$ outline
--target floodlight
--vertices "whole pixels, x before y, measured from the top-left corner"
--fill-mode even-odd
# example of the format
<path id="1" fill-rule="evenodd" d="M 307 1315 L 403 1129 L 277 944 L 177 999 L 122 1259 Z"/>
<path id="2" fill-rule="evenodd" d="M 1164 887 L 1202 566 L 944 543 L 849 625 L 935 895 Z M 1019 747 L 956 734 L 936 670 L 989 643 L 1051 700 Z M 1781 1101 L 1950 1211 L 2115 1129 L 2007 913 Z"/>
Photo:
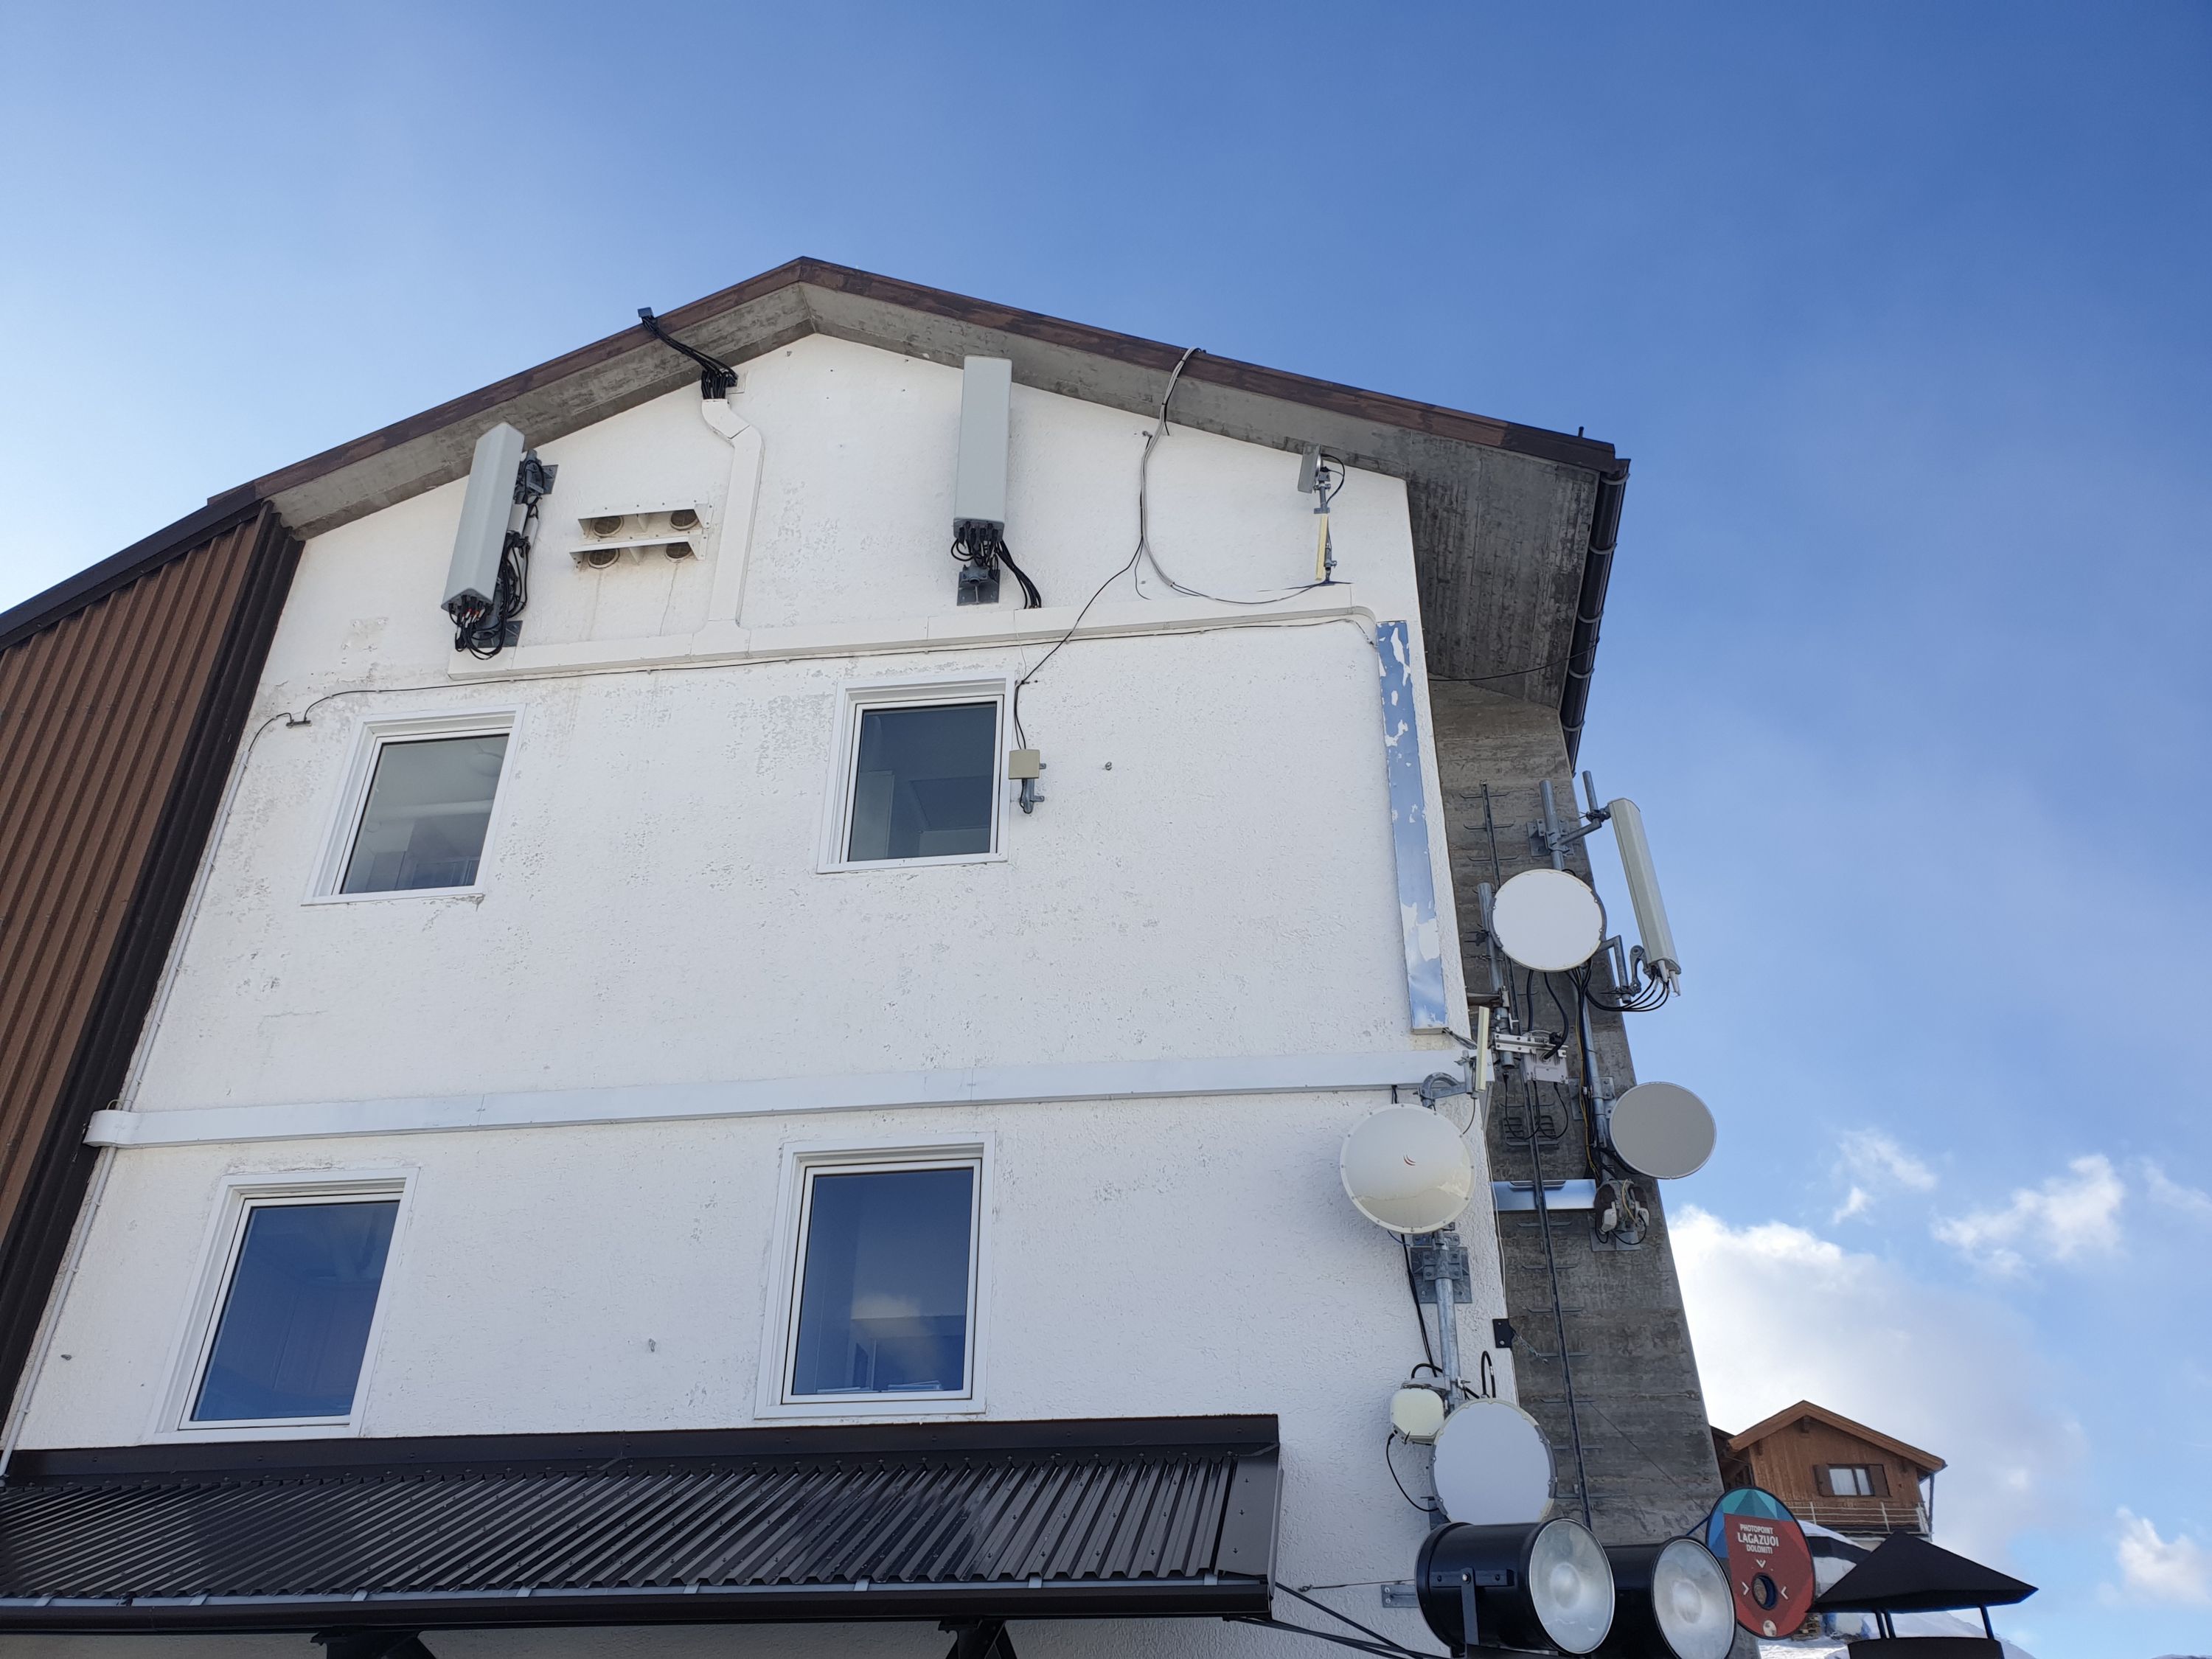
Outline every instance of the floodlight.
<path id="1" fill-rule="evenodd" d="M 1728 1659 L 1736 1627 L 1727 1574 L 1711 1551 L 1693 1538 L 1676 1538 L 1659 1544 L 1607 1547 L 1617 1595 L 1613 1627 L 1597 1651 L 1603 1659 L 1646 1659 L 1646 1656 L 1666 1655 L 1674 1659 Z"/>
<path id="2" fill-rule="evenodd" d="M 1415 1583 L 1421 1610 L 1431 1632 L 1456 1654 L 1475 1647 L 1502 1647 L 1577 1655 L 1590 1654 L 1602 1643 L 1613 1620 L 1614 1586 L 1611 1564 L 1594 1534 L 1578 1522 L 1559 1518 L 1532 1526 L 1476 1526 L 1451 1522 L 1431 1533 L 1417 1557 Z"/>

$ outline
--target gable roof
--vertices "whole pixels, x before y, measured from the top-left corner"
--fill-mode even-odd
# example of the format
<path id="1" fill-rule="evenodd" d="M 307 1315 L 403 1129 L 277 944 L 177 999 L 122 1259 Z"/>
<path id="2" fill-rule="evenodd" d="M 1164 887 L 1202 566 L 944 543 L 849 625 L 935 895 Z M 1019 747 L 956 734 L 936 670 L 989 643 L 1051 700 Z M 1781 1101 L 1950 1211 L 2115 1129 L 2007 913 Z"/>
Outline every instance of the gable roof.
<path id="1" fill-rule="evenodd" d="M 1408 491 L 1431 673 L 1559 708 L 1571 757 L 1581 731 L 1629 464 L 1608 444 L 1201 353 L 1190 358 L 1175 396 L 1176 423 L 1291 452 L 1321 444 L 1357 466 L 1402 478 Z M 296 535 L 313 537 L 466 475 L 476 438 L 495 421 L 513 422 L 533 442 L 546 442 L 684 386 L 698 368 L 638 325 L 210 498 L 209 508 L 0 616 L 0 639 L 36 630 L 176 556 L 210 512 L 221 518 L 270 501 Z M 676 309 L 657 319 L 665 331 L 737 365 L 816 332 L 955 367 L 969 354 L 1008 356 L 1020 384 L 1151 416 L 1184 349 L 803 258 Z"/>
<path id="2" fill-rule="evenodd" d="M 1884 1449 L 1931 1475 L 1947 1467 L 1944 1459 L 1808 1401 L 1802 1401 L 1724 1441 L 1729 1449 L 1740 1453 L 1808 1418 Z"/>

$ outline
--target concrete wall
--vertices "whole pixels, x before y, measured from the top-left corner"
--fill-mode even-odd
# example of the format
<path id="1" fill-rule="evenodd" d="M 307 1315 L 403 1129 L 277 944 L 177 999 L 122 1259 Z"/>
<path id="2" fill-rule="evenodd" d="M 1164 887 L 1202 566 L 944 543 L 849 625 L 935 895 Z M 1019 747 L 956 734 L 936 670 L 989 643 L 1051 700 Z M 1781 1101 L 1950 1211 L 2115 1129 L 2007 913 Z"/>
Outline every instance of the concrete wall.
<path id="1" fill-rule="evenodd" d="M 260 714 L 125 1104 L 139 1114 L 821 1077 L 880 1071 L 1403 1051 L 1417 1071 L 1454 1057 L 1448 1038 L 1410 1034 L 1371 629 L 1382 618 L 1419 622 L 1406 500 L 1395 479 L 1355 473 L 1336 504 L 1336 552 L 1351 586 L 1260 612 L 1117 582 L 1023 700 L 1049 798 L 1033 817 L 1007 813 L 1000 861 L 820 873 L 817 864 L 842 687 L 884 676 L 1022 674 L 1132 550 L 1142 421 L 1017 387 L 1009 540 L 1051 609 L 956 613 L 948 541 L 957 372 L 819 337 L 750 365 L 727 431 L 708 430 L 689 389 L 545 447 L 559 468 L 520 652 L 457 666 L 437 605 L 462 486 L 429 492 L 310 543 L 263 683 Z M 27 1424 L 28 1445 L 126 1443 L 155 1434 L 223 1181 L 246 1171 L 409 1171 L 413 1180 L 356 1429 L 381 1435 L 726 1425 L 753 1420 L 783 1155 L 791 1146 L 990 1138 L 992 1255 L 982 1300 L 984 1412 L 1002 1418 L 1267 1411 L 1284 1418 L 1287 1487 L 1281 1577 L 1291 1584 L 1403 1578 L 1423 1528 L 1382 1466 L 1387 1394 L 1421 1353 L 1397 1247 L 1344 1200 L 1334 1164 L 1342 1133 L 1384 1097 L 1370 1091 L 817 1114 L 126 1148 L 115 1151 Z M 500 708 L 517 716 L 479 894 L 307 903 L 363 721 Z M 1158 554 L 1184 584 L 1244 596 L 1309 580 L 1314 527 L 1291 454 L 1180 431 L 1156 452 L 1151 512 Z M 713 543 L 697 564 L 580 571 L 558 552 L 579 509 L 694 495 L 713 507 Z M 1024 1649 L 1278 1646 L 1301 1640 L 1203 1625 L 1025 1631 Z M 921 1650 L 933 1632 L 653 1636 L 641 1650 Z M 1466 1218 L 1476 1286 L 1461 1338 L 1471 1362 L 1504 1304 L 1486 1204 Z M 628 1651 L 618 1638 L 441 1638 L 441 1652 Z M 1346 1610 L 1411 1637 L 1419 1620 L 1380 1612 L 1372 1587 L 1339 1594 Z M 1441 903 L 1451 906 L 1442 822 L 1432 842 Z M 22 1650 L 90 1652 L 106 1644 L 39 1641 Z"/>
<path id="2" fill-rule="evenodd" d="M 1520 1402 L 1547 1428 L 1559 1467 L 1561 1509 L 1580 1513 L 1572 1447 L 1579 1433 L 1591 1517 L 1607 1542 L 1647 1541 L 1689 1531 L 1721 1495 L 1719 1475 L 1668 1239 L 1661 1182 L 1638 1182 L 1650 1208 L 1652 1226 L 1641 1246 L 1618 1250 L 1596 1239 L 1589 1210 L 1552 1213 L 1550 1255 L 1535 1215 L 1514 1212 L 1496 1218 L 1510 1319 L 1524 1339 L 1517 1349 Z M 1474 685 L 1438 684 L 1431 688 L 1465 963 L 1471 981 L 1488 983 L 1476 886 L 1549 862 L 1531 852 L 1528 828 L 1541 819 L 1540 783 L 1549 779 L 1563 816 L 1576 795 L 1555 714 Z M 1540 1155 L 1547 1182 L 1592 1175 L 1578 1087 L 1566 1088 L 1573 1108 L 1538 1129 L 1536 1153 L 1528 1145 L 1528 1119 L 1503 1087 L 1489 1116 L 1488 1153 L 1498 1179 L 1531 1181 Z M 1621 1015 L 1593 1018 L 1600 1084 L 1614 1098 L 1636 1082 Z M 1571 1024 L 1547 1003 L 1536 1011 L 1539 1027 L 1568 1026 L 1571 1078 L 1582 1073 Z M 1591 878 L 1584 843 L 1568 854 L 1567 868 Z M 1562 1352 L 1571 1364 L 1577 1410 L 1569 1413 Z"/>

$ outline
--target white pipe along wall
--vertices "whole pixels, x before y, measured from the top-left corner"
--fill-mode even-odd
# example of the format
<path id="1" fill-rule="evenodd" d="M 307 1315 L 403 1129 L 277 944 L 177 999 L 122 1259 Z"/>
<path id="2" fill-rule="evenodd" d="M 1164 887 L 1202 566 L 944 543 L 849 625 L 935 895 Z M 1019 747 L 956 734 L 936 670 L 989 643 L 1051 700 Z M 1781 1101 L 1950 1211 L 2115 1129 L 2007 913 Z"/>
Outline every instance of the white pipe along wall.
<path id="1" fill-rule="evenodd" d="M 1017 384 L 1012 395 L 1006 538 L 1046 605 L 956 607 L 949 538 L 961 372 L 817 334 L 746 364 L 742 389 L 705 416 L 693 386 L 538 447 L 559 479 L 542 513 L 520 644 L 483 662 L 457 653 L 438 604 L 465 484 L 407 499 L 308 543 L 258 691 L 255 718 L 125 1097 L 93 1130 L 114 1164 L 28 1401 L 25 1447 L 98 1447 L 187 1437 L 174 1409 L 236 1195 L 296 1177 L 404 1188 L 354 1413 L 324 1432 L 370 1437 L 699 1428 L 881 1416 L 774 1403 L 795 1160 L 803 1150 L 983 1148 L 974 1390 L 950 1414 L 1003 1419 L 1276 1413 L 1284 1435 L 1279 1583 L 1360 1585 L 1335 1604 L 1398 1639 L 1431 1647 L 1417 1615 L 1379 1607 L 1374 1583 L 1407 1577 L 1426 1523 L 1383 1464 L 1389 1395 L 1423 1354 L 1400 1248 L 1344 1198 L 1336 1150 L 1354 1121 L 1461 1058 L 1451 1032 L 1413 1030 L 1374 640 L 1380 623 L 1406 624 L 1425 798 L 1438 801 L 1407 495 L 1397 479 L 1353 470 L 1331 508 L 1339 583 L 1311 590 L 1314 522 L 1294 453 L 1176 428 L 1151 460 L 1151 540 L 1178 583 L 1260 607 L 1175 595 L 1145 566 L 1091 598 L 1133 546 L 1144 418 Z M 854 864 L 842 852 L 853 720 L 872 696 L 925 703 L 936 684 L 1000 699 L 1066 636 L 1019 702 L 1045 799 L 1025 816 L 1001 767 L 994 849 L 964 859 Z M 380 734 L 507 733 L 479 872 L 463 890 L 349 896 L 331 891 Z M 849 1626 L 438 1633 L 439 1654 L 939 1653 L 933 1629 Z M 1023 1654 L 1308 1652 L 1304 1638 L 1215 1621 L 1025 1623 Z M 586 509 L 677 501 L 705 507 L 700 552 L 590 565 L 569 556 Z M 1510 1354 L 1488 1352 L 1504 1303 L 1478 1135 L 1476 1200 L 1460 1224 L 1474 1264 L 1457 1340 L 1512 1395 Z M 300 1652 L 301 1638 L 35 1638 L 22 1652 Z M 1455 915 L 1442 823 L 1428 813 L 1429 874 L 1442 915 Z M 1468 1006 L 1455 948 L 1441 952 L 1445 1008 Z M 1401 1476 L 1419 1493 L 1424 1455 L 1401 1449 Z"/>

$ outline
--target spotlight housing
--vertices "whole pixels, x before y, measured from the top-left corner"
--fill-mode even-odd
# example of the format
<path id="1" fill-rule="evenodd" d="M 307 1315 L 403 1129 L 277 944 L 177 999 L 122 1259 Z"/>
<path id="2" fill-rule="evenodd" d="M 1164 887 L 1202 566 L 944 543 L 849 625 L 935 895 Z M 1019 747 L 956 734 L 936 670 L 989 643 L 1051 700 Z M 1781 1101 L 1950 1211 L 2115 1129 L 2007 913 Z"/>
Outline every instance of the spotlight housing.
<path id="1" fill-rule="evenodd" d="M 1706 1547 L 1692 1538 L 1677 1538 L 1657 1544 L 1607 1547 L 1615 1584 L 1616 1605 L 1612 1629 L 1596 1651 L 1602 1659 L 1641 1659 L 1662 1653 L 1674 1659 L 1729 1659 L 1736 1626 L 1727 1572 Z"/>
<path id="2" fill-rule="evenodd" d="M 1578 1522 L 1558 1518 L 1532 1525 L 1477 1526 L 1451 1522 L 1433 1531 L 1420 1547 L 1414 1578 L 1420 1607 L 1431 1632 L 1456 1654 L 1478 1647 L 1501 1647 L 1577 1655 L 1591 1654 L 1603 1642 L 1613 1621 L 1615 1595 L 1611 1564 L 1593 1534 Z"/>

